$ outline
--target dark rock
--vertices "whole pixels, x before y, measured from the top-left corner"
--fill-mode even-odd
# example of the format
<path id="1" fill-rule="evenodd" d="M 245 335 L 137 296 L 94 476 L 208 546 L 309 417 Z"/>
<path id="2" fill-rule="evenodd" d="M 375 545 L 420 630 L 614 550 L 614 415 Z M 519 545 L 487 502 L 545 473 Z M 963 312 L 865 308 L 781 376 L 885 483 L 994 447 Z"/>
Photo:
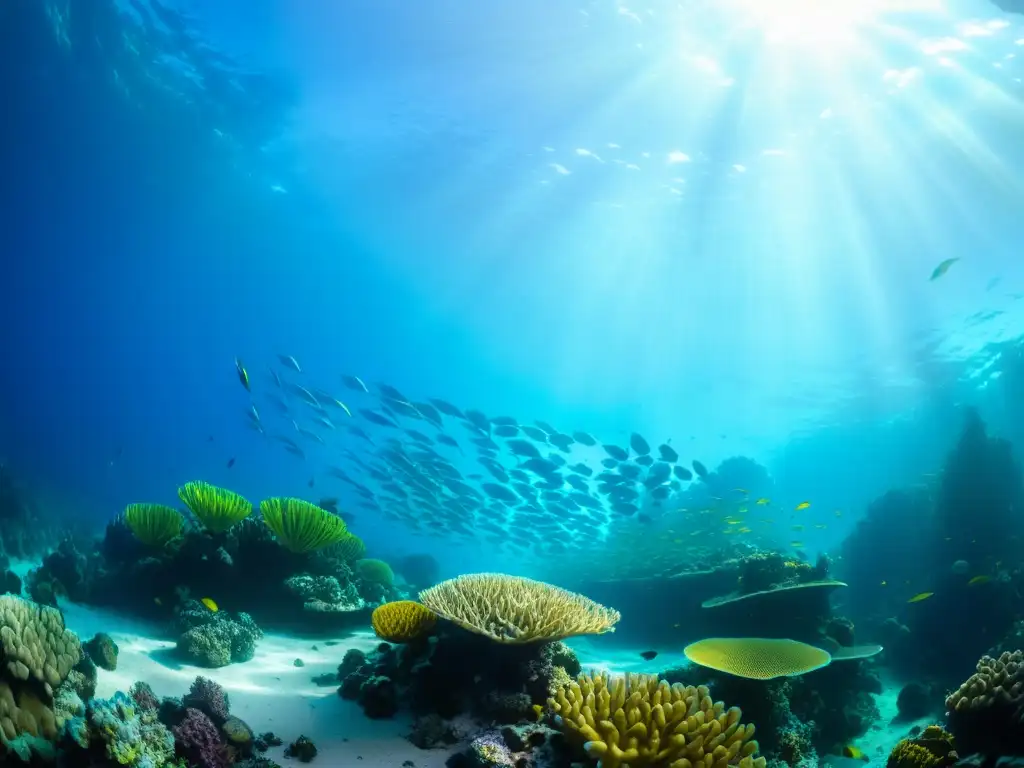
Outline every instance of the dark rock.
<path id="1" fill-rule="evenodd" d="M 119 649 L 117 645 L 109 635 L 103 632 L 95 634 L 93 638 L 85 643 L 83 647 L 91 660 L 99 667 L 108 671 L 116 671 Z"/>
<path id="2" fill-rule="evenodd" d="M 935 705 L 931 687 L 917 682 L 910 682 L 901 689 L 897 697 L 898 718 L 904 720 L 914 720 L 922 718 L 928 715 L 935 709 Z"/>
<path id="3" fill-rule="evenodd" d="M 313 741 L 301 734 L 297 739 L 288 746 L 285 751 L 285 756 L 289 758 L 293 758 L 305 763 L 311 762 L 316 756 L 318 751 Z"/>

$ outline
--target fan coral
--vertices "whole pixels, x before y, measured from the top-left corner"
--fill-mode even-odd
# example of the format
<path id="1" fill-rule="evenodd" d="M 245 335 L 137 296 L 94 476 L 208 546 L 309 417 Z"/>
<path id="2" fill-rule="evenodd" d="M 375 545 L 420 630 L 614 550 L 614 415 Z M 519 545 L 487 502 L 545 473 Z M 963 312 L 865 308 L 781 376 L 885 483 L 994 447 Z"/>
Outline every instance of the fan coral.
<path id="1" fill-rule="evenodd" d="M 294 553 L 306 553 L 341 542 L 349 535 L 345 522 L 341 517 L 304 500 L 292 498 L 269 498 L 260 503 L 260 510 L 263 520 L 284 547 Z"/>
<path id="2" fill-rule="evenodd" d="M 502 643 L 524 643 L 564 639 L 572 636 L 610 632 L 621 617 L 619 612 L 601 605 L 581 595 L 542 582 L 501 574 L 481 573 L 460 576 L 443 582 L 420 593 L 419 602 L 442 617 L 472 632 L 483 635 Z"/>
<path id="3" fill-rule="evenodd" d="M 743 768 L 765 768 L 764 757 L 753 758 L 758 749 L 753 724 L 743 725 L 739 708 L 726 709 L 723 703 L 711 701 L 708 687 L 672 685 L 654 676 L 639 675 L 611 678 L 605 673 L 591 674 L 584 673 L 549 700 L 548 705 L 556 714 L 556 725 L 569 735 L 577 737 L 589 757 L 599 760 L 602 768 L 659 768 L 663 766 L 722 768 L 731 765 Z"/>
<path id="4" fill-rule="evenodd" d="M 762 680 L 801 675 L 828 665 L 831 660 L 830 654 L 823 650 L 794 640 L 754 638 L 710 638 L 690 644 L 684 650 L 687 659 L 696 664 L 743 678 Z"/>
<path id="5" fill-rule="evenodd" d="M 242 496 L 231 491 L 217 487 L 205 482 L 190 482 L 178 489 L 178 496 L 209 533 L 219 534 L 225 532 L 238 522 L 249 516 L 252 511 L 252 504 Z"/>
<path id="6" fill-rule="evenodd" d="M 393 643 L 406 643 L 432 633 L 438 616 L 418 602 L 405 600 L 386 603 L 376 608 L 371 617 L 371 623 L 376 634 L 383 639 Z"/>
<path id="7" fill-rule="evenodd" d="M 162 548 L 181 533 L 184 523 L 184 517 L 177 509 L 158 504 L 141 504 L 137 503 L 128 505 L 124 514 L 124 521 L 138 540 L 148 546 L 155 548 Z"/>

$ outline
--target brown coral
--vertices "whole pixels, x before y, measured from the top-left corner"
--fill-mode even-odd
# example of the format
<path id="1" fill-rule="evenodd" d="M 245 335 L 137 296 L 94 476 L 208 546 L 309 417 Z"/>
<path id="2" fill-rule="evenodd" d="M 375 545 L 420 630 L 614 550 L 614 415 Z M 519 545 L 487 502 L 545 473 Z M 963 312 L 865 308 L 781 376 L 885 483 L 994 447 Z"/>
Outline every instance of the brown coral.
<path id="1" fill-rule="evenodd" d="M 722 702 L 713 702 L 706 687 L 674 685 L 650 675 L 630 675 L 612 678 L 606 673 L 586 673 L 559 689 L 547 704 L 557 716 L 556 723 L 569 737 L 575 737 L 589 756 L 600 761 L 601 768 L 724 768 L 729 765 L 744 768 L 765 768 L 765 757 L 753 757 L 758 749 L 753 724 L 743 725 L 739 708 L 726 709 Z"/>
<path id="2" fill-rule="evenodd" d="M 901 740 L 891 752 L 887 762 L 887 768 L 946 768 L 955 764 L 959 758 L 954 746 L 954 737 L 940 726 L 934 725 L 925 728 L 918 738 Z"/>

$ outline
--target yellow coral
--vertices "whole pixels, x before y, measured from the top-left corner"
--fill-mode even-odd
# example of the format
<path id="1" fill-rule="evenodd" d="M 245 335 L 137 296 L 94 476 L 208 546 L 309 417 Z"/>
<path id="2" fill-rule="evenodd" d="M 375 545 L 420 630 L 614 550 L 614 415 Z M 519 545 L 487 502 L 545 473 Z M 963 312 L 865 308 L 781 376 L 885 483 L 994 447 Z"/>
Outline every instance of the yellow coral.
<path id="1" fill-rule="evenodd" d="M 599 760 L 602 768 L 723 768 L 728 765 L 743 768 L 765 768 L 765 757 L 753 757 L 758 748 L 752 724 L 743 725 L 739 708 L 726 709 L 724 703 L 711 701 L 708 687 L 672 685 L 651 675 L 629 675 L 613 678 L 606 673 L 583 673 L 575 681 L 561 688 L 547 703 L 557 716 L 556 723 L 567 735 L 576 737 L 591 758 Z"/>
<path id="2" fill-rule="evenodd" d="M 945 703 L 948 711 L 958 713 L 986 708 L 997 703 L 1008 703 L 1019 704 L 1024 696 L 1024 652 L 1018 650 L 1012 653 L 1005 652 L 998 658 L 983 656 L 976 665 L 976 672 L 955 691 L 948 696 Z"/>
<path id="3" fill-rule="evenodd" d="M 801 675 L 828 665 L 832 659 L 829 653 L 816 647 L 793 640 L 761 638 L 710 638 L 690 644 L 684 650 L 687 659 L 696 664 L 739 677 L 762 680 Z"/>
<path id="4" fill-rule="evenodd" d="M 125 522 L 137 539 L 147 546 L 159 548 L 164 546 L 180 534 L 184 523 L 183 515 L 176 509 L 161 504 L 135 503 L 127 506 L 124 515 Z"/>
<path id="5" fill-rule="evenodd" d="M 887 763 L 887 768 L 943 768 L 954 765 L 960 759 L 954 748 L 954 737 L 937 724 L 925 728 L 918 738 L 900 740 L 890 753 Z"/>
<path id="6" fill-rule="evenodd" d="M 406 643 L 425 636 L 432 632 L 437 620 L 437 615 L 421 604 L 411 600 L 401 600 L 382 604 L 373 611 L 371 618 L 372 627 L 377 635 L 388 642 L 397 643 Z"/>
<path id="7" fill-rule="evenodd" d="M 293 553 L 306 553 L 339 543 L 349 536 L 346 525 L 342 518 L 312 503 L 297 498 L 269 498 L 260 503 L 260 511 L 264 521 L 284 547 Z"/>
<path id="8" fill-rule="evenodd" d="M 215 534 L 224 533 L 236 523 L 248 517 L 252 511 L 252 504 L 239 494 L 204 482 L 190 482 L 178 489 L 178 496 L 191 512 L 208 531 Z"/>
<path id="9" fill-rule="evenodd" d="M 434 612 L 468 630 L 502 643 L 524 643 L 558 640 L 574 636 L 610 632 L 621 617 L 619 612 L 601 605 L 581 595 L 539 581 L 500 574 L 480 573 L 460 576 L 440 583 L 420 593 L 419 600 Z"/>

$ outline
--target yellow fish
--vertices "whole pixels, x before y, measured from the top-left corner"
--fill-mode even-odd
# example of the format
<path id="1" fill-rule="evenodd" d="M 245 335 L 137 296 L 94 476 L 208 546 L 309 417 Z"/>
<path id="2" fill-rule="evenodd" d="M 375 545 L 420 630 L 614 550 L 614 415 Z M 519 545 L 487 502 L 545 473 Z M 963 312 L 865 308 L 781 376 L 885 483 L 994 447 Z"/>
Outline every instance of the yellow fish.
<path id="1" fill-rule="evenodd" d="M 915 603 L 923 601 L 933 596 L 934 592 L 923 592 L 914 596 L 907 601 L 909 603 Z"/>
<path id="2" fill-rule="evenodd" d="M 936 266 L 931 275 L 930 280 L 933 281 L 946 274 L 950 267 L 960 259 L 958 258 L 950 258 L 942 261 Z"/>
<path id="3" fill-rule="evenodd" d="M 973 586 L 988 583 L 991 579 L 991 577 L 986 575 L 979 575 L 972 578 L 968 581 L 968 586 Z"/>
<path id="4" fill-rule="evenodd" d="M 807 509 L 812 505 L 809 501 L 804 501 L 795 506 L 795 511 L 801 511 Z"/>
<path id="5" fill-rule="evenodd" d="M 538 722 L 542 718 L 544 707 L 538 704 L 533 704 L 532 708 Z"/>
<path id="6" fill-rule="evenodd" d="M 850 744 L 843 747 L 843 756 L 849 758 L 867 761 L 867 759 L 862 751 L 857 747 L 851 744 Z"/>
<path id="7" fill-rule="evenodd" d="M 214 600 L 208 597 L 203 597 L 200 601 L 206 608 L 215 613 L 219 610 L 218 606 Z"/>
<path id="8" fill-rule="evenodd" d="M 804 548 L 804 546 L 803 542 L 797 541 L 791 541 L 791 546 L 795 548 Z"/>
<path id="9" fill-rule="evenodd" d="M 766 505 L 770 504 L 770 499 L 762 497 L 756 500 L 756 504 L 759 505 Z"/>

